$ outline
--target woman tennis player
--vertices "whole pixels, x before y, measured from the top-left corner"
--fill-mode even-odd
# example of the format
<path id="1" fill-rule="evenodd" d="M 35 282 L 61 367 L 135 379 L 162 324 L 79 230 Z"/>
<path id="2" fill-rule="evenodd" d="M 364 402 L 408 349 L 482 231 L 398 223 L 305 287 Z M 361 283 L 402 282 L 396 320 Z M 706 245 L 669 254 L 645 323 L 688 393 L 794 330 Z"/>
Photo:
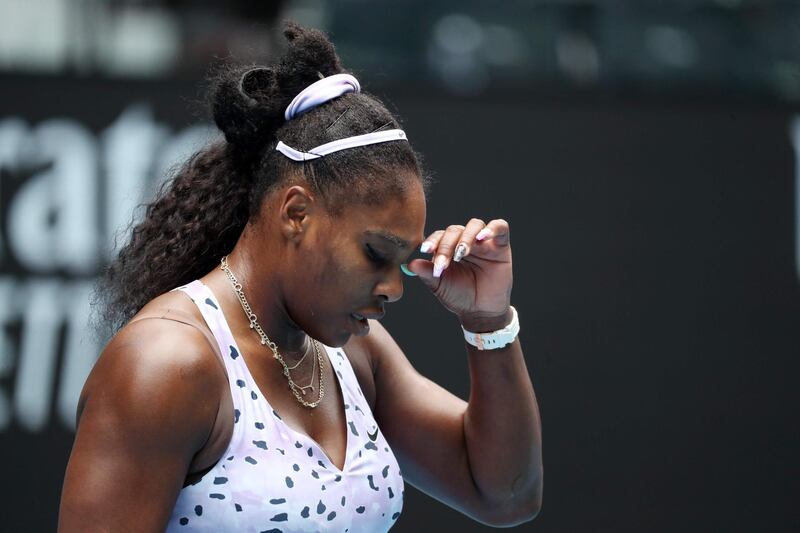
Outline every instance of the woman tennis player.
<path id="1" fill-rule="evenodd" d="M 374 97 L 361 92 L 359 82 L 343 69 L 331 43 L 322 33 L 289 24 L 285 32 L 289 45 L 283 57 L 273 66 L 228 67 L 216 75 L 212 91 L 214 119 L 225 136 L 196 153 L 164 188 L 99 284 L 108 322 L 117 330 L 87 378 L 79 403 L 77 432 L 63 487 L 59 521 L 61 532 L 114 531 L 333 531 L 372 532 L 389 530 L 401 514 L 405 481 L 480 522 L 502 527 L 531 520 L 540 510 L 542 495 L 541 433 L 537 404 L 518 338 L 519 318 L 510 303 L 512 271 L 509 225 L 503 220 L 471 220 L 424 235 L 427 184 L 417 157 L 396 118 Z M 379 321 L 387 305 L 402 297 L 404 275 L 418 277 L 462 324 L 472 385 L 468 404 L 418 373 Z M 457 361 L 464 346 L 452 346 L 453 353 L 419 354 Z M 407 261 L 417 247 L 428 257 Z"/>

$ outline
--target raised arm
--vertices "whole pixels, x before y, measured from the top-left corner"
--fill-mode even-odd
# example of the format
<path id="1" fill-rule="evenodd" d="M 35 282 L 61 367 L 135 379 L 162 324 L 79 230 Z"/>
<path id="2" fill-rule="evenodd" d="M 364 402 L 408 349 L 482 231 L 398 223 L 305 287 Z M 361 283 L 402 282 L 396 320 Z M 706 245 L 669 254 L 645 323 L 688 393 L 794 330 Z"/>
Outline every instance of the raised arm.
<path id="1" fill-rule="evenodd" d="M 210 434 L 218 411 L 223 374 L 208 343 L 191 327 L 164 320 L 148 320 L 131 324 L 112 341 L 100 356 L 85 385 L 79 402 L 77 433 L 67 468 L 61 499 L 58 530 L 62 533 L 104 531 L 164 531 L 193 456 L 203 446 Z"/>
<path id="2" fill-rule="evenodd" d="M 377 322 L 371 320 L 371 331 L 364 344 L 374 358 L 376 387 L 375 416 L 398 458 L 405 479 L 419 489 L 480 522 L 496 526 L 510 526 L 533 519 L 541 508 L 542 488 L 541 438 L 538 409 L 518 340 L 506 348 L 489 353 L 468 349 L 471 384 L 469 404 L 417 372 L 386 330 Z M 441 356 L 462 359 L 458 352 Z"/>
<path id="3" fill-rule="evenodd" d="M 482 351 L 466 343 L 471 381 L 469 403 L 465 402 L 419 374 L 383 327 L 373 321 L 370 335 L 363 341 L 372 358 L 376 387 L 376 416 L 401 461 L 405 477 L 417 487 L 481 522 L 498 526 L 508 526 L 532 519 L 540 510 L 542 498 L 541 426 L 537 403 L 518 339 L 501 349 Z M 511 262 L 508 224 L 501 219 L 486 224 L 474 218 L 466 226 L 455 226 L 434 233 L 426 239 L 435 261 L 415 260 L 409 265 L 449 310 L 457 314 L 466 329 L 476 332 L 488 332 L 503 328 L 510 322 Z M 460 360 L 462 348 L 453 346 L 453 353 L 427 355 Z M 467 250 L 456 251 L 460 244 Z"/>

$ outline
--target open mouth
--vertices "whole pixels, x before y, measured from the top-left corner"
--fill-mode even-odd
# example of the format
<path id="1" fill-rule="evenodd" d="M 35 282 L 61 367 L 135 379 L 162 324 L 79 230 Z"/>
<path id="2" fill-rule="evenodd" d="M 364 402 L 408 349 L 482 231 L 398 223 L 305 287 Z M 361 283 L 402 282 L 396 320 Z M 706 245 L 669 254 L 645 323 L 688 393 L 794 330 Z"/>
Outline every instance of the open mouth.
<path id="1" fill-rule="evenodd" d="M 356 335 L 362 336 L 368 334 L 370 327 L 367 318 L 362 315 L 358 313 L 351 313 L 350 318 L 354 320 L 355 326 L 355 331 Z"/>

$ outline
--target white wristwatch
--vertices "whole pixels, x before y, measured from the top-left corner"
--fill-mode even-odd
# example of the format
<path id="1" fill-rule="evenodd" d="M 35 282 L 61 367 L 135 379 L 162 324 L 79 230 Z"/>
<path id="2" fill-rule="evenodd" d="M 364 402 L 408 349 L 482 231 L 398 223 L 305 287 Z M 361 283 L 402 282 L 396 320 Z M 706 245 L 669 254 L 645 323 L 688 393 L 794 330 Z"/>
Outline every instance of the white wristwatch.
<path id="1" fill-rule="evenodd" d="M 476 333 L 468 331 L 462 327 L 466 341 L 480 350 L 489 350 L 502 348 L 514 341 L 520 330 L 518 315 L 514 307 L 510 306 L 513 316 L 511 321 L 507 326 L 502 329 L 491 332 L 483 333 Z"/>

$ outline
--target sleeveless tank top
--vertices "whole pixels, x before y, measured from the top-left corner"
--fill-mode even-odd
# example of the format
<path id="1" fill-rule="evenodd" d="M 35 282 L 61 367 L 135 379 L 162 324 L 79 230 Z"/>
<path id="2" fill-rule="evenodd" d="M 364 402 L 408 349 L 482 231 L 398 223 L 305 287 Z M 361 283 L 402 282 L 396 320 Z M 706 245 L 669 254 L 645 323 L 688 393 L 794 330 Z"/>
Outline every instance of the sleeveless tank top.
<path id="1" fill-rule="evenodd" d="M 289 427 L 269 404 L 252 378 L 219 305 L 211 290 L 198 280 L 177 289 L 186 292 L 200 310 L 221 351 L 227 371 L 234 409 L 234 422 L 231 440 L 220 460 L 198 481 L 181 489 L 166 531 L 227 532 L 376 532 L 390 530 L 400 514 L 403 505 L 404 483 L 396 458 L 380 430 L 366 401 L 350 364 L 342 350 L 324 346 L 328 361 L 334 369 L 342 392 L 347 426 L 346 462 L 341 470 L 333 464 L 314 439 Z"/>

